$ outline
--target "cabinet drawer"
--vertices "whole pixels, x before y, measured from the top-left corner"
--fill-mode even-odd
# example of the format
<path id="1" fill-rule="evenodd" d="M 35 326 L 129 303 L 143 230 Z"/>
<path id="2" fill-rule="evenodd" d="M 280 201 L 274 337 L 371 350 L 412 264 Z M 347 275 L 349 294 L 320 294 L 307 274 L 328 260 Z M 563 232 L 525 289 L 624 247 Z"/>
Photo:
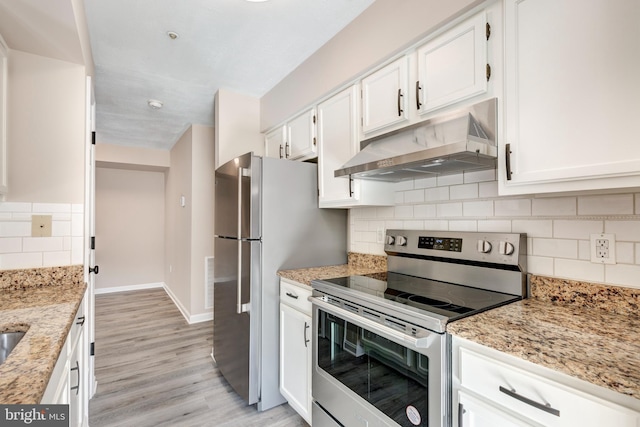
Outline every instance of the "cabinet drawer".
<path id="1" fill-rule="evenodd" d="M 311 288 L 301 287 L 305 285 L 297 285 L 291 282 L 282 279 L 280 283 L 280 298 L 281 302 L 293 307 L 310 316 L 312 312 L 312 304 L 308 300 L 312 293 Z"/>
<path id="2" fill-rule="evenodd" d="M 467 349 L 460 348 L 460 379 L 462 388 L 467 389 L 505 408 L 546 426 L 601 426 L 608 425 L 620 427 L 637 427 L 637 414 L 630 410 L 547 379 L 491 359 Z"/>

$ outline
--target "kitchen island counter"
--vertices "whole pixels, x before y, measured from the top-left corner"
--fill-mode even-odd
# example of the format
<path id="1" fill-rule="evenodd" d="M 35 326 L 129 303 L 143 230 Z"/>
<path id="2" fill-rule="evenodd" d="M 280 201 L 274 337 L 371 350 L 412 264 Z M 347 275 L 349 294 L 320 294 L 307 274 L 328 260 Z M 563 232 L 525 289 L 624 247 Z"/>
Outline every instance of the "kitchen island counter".
<path id="1" fill-rule="evenodd" d="M 59 355 L 75 318 L 76 313 L 85 294 L 86 286 L 83 280 L 83 266 L 70 266 L 24 270 L 0 271 L 0 332 L 19 331 L 27 332 L 0 368 L 0 404 L 39 404 L 46 388 Z"/>
<path id="2" fill-rule="evenodd" d="M 451 334 L 585 381 L 640 400 L 640 317 L 637 313 L 640 290 L 531 276 L 531 298 L 450 323 L 446 329 Z"/>

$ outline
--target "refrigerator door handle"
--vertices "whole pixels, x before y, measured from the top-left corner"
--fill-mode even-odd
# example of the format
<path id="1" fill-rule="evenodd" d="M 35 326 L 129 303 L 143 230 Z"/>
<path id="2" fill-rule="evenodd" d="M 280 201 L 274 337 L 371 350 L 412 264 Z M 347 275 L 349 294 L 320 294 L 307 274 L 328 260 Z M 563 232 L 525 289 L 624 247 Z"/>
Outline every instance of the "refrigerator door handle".
<path id="1" fill-rule="evenodd" d="M 242 177 L 247 175 L 246 169 L 239 167 L 238 170 L 238 195 L 237 220 L 238 252 L 237 275 L 237 305 L 236 310 L 237 314 L 249 311 L 249 304 L 242 304 L 242 226 Z"/>

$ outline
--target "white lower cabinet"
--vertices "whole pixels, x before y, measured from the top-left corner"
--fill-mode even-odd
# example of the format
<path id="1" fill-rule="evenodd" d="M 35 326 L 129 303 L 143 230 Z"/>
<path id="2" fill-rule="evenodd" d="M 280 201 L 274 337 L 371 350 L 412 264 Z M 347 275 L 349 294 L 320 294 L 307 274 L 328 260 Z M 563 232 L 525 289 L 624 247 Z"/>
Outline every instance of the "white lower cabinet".
<path id="1" fill-rule="evenodd" d="M 69 427 L 79 427 L 88 425 L 88 414 L 85 410 L 88 397 L 87 391 L 83 386 L 86 373 L 86 350 L 84 343 L 85 306 L 84 299 L 79 308 L 64 345 L 61 351 L 46 389 L 41 400 L 41 404 L 69 404 Z"/>
<path id="2" fill-rule="evenodd" d="M 619 403 L 627 397 L 613 392 L 497 351 L 454 336 L 453 343 L 453 412 L 454 426 L 466 427 L 510 426 L 587 427 L 614 426 L 619 427 L 637 427 L 640 423 L 640 413 Z"/>
<path id="3" fill-rule="evenodd" d="M 295 410 L 305 419 L 307 423 L 311 424 L 311 410 L 312 400 L 311 393 L 312 351 L 311 304 L 307 299 L 311 294 L 311 290 L 293 282 L 282 279 L 280 290 L 280 361 L 279 372 L 280 392 L 287 400 L 290 406 Z"/>

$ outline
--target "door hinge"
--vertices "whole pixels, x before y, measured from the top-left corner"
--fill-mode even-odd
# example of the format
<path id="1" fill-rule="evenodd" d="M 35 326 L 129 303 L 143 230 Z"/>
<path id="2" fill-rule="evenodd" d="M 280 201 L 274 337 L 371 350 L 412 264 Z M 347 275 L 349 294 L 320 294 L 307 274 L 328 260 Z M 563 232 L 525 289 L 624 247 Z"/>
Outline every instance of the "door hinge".
<path id="1" fill-rule="evenodd" d="M 491 67 L 488 63 L 486 66 L 486 77 L 487 81 L 489 81 L 491 76 Z"/>
<path id="2" fill-rule="evenodd" d="M 92 236 L 90 242 L 90 249 L 95 250 L 95 236 Z"/>
<path id="3" fill-rule="evenodd" d="M 90 356 L 95 356 L 95 342 L 92 342 L 90 345 Z"/>
<path id="4" fill-rule="evenodd" d="M 313 124 L 316 124 L 316 115 L 313 115 Z"/>
<path id="5" fill-rule="evenodd" d="M 490 40 L 489 39 L 491 35 L 491 26 L 487 21 L 486 26 L 486 40 Z"/>
<path id="6" fill-rule="evenodd" d="M 96 145 L 96 133 L 94 130 L 92 133 L 92 145 Z"/>

